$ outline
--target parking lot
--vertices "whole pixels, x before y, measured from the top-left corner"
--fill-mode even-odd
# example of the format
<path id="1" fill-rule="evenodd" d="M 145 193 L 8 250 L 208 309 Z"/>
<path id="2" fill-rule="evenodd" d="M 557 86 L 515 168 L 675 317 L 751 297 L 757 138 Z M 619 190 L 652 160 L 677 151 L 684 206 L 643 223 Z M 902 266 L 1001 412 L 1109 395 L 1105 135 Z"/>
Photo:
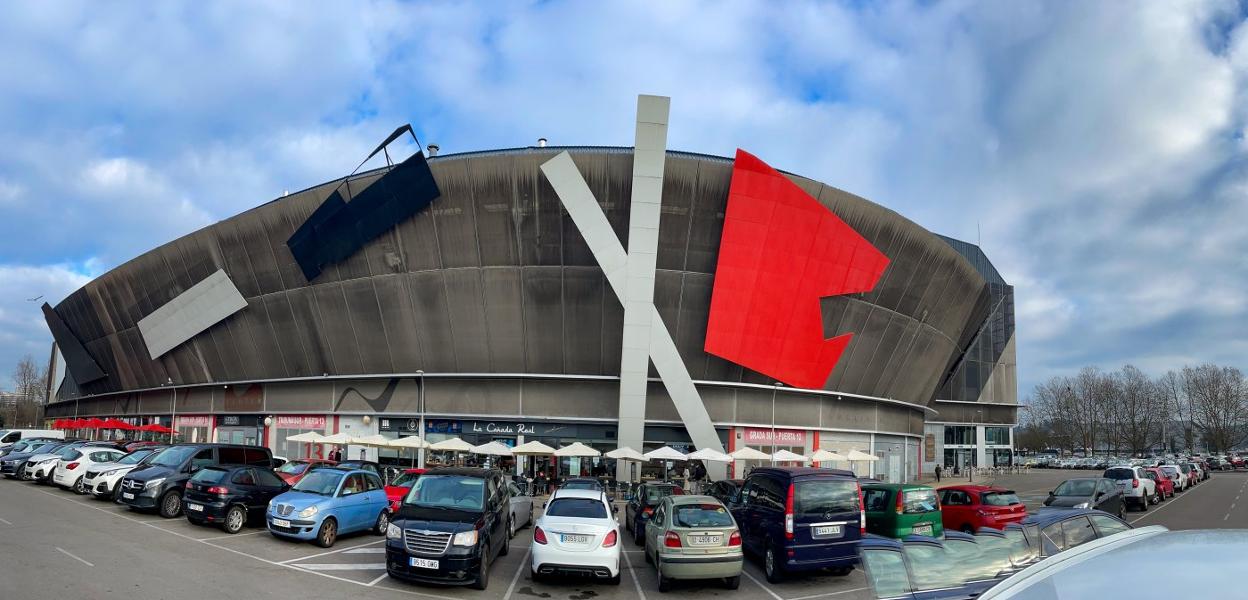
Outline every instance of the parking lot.
<path id="1" fill-rule="evenodd" d="M 518 531 L 508 556 L 499 558 L 491 569 L 490 588 L 483 592 L 462 588 L 420 586 L 389 579 L 384 570 L 383 537 L 365 534 L 344 536 L 330 549 L 275 539 L 264 528 L 250 527 L 234 536 L 215 528 L 191 526 L 184 518 L 165 519 L 55 488 L 4 479 L 0 483 L 0 563 L 8 566 L 0 577 L 1 597 L 31 599 L 70 597 L 147 599 L 209 596 L 269 598 L 360 596 L 370 598 L 544 598 L 576 600 L 632 599 L 676 595 L 689 598 L 755 598 L 771 600 L 859 599 L 871 597 L 860 569 L 843 578 L 821 574 L 795 578 L 780 584 L 767 583 L 759 567 L 748 560 L 739 591 L 730 591 L 709 582 L 706 586 L 681 584 L 667 594 L 659 594 L 653 568 L 645 563 L 639 548 L 625 541 L 625 572 L 619 587 L 582 580 L 535 583 L 530 579 L 528 557 L 531 527 Z"/>

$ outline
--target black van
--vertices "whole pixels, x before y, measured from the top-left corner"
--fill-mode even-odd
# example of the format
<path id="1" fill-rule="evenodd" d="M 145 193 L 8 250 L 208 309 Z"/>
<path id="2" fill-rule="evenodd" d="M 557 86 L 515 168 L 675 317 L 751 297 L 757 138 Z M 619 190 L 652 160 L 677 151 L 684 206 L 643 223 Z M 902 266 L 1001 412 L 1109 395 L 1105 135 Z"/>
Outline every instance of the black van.
<path id="1" fill-rule="evenodd" d="M 182 514 L 182 498 L 187 482 L 194 473 L 203 467 L 222 464 L 243 465 L 273 469 L 273 460 L 271 452 L 267 447 L 229 444 L 181 444 L 167 447 L 146 463 L 131 471 L 119 482 L 116 493 L 116 501 L 133 509 L 157 509 L 164 518 L 175 518 Z"/>
<path id="2" fill-rule="evenodd" d="M 508 555 L 510 524 L 510 492 L 504 474 L 499 471 L 476 468 L 439 468 L 426 471 L 411 488 L 386 531 L 387 572 L 392 577 L 413 581 L 455 585 L 471 585 L 474 589 L 485 590 L 488 584 L 490 567 L 496 556 Z"/>
<path id="3" fill-rule="evenodd" d="M 862 507 L 860 485 L 852 472 L 837 469 L 768 467 L 754 469 L 745 481 L 730 509 L 739 526 L 745 552 L 762 559 L 766 578 L 773 583 L 782 581 L 787 573 L 828 568 L 835 575 L 848 575 L 858 562 L 856 546 L 865 533 L 865 514 Z"/>

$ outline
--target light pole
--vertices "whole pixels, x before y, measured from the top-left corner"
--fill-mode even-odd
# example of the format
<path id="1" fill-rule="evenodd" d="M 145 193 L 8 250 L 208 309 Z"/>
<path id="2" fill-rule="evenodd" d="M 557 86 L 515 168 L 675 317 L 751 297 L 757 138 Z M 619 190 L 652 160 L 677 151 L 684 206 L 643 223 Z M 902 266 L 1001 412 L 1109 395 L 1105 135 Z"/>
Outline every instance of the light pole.
<path id="1" fill-rule="evenodd" d="M 419 415 L 419 428 L 418 435 L 421 440 L 425 440 L 426 436 L 425 428 L 425 382 L 424 375 L 426 373 L 422 370 L 417 370 L 417 374 L 419 378 L 419 389 L 418 402 L 420 414 Z M 426 463 L 426 449 L 423 447 L 418 449 L 418 466 L 425 469 Z"/>
<path id="2" fill-rule="evenodd" d="M 775 460 L 774 456 L 776 451 L 776 447 L 775 412 L 775 404 L 777 391 L 783 384 L 777 381 L 773 383 L 773 392 L 771 400 L 771 427 L 770 438 L 772 453 L 771 462 L 771 466 L 775 466 Z"/>

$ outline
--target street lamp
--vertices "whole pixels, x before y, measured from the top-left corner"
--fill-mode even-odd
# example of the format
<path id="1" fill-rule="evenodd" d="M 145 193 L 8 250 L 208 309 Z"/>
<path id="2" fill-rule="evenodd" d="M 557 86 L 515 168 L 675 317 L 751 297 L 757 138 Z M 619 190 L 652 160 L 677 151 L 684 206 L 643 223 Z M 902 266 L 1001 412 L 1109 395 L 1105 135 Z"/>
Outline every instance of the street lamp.
<path id="1" fill-rule="evenodd" d="M 419 428 L 418 435 L 422 440 L 425 439 L 425 381 L 424 377 L 425 373 L 423 370 L 417 370 L 417 374 L 419 378 L 419 391 L 418 402 L 420 414 L 419 417 Z M 418 464 L 421 469 L 425 468 L 426 464 L 426 449 L 422 447 L 418 451 Z"/>

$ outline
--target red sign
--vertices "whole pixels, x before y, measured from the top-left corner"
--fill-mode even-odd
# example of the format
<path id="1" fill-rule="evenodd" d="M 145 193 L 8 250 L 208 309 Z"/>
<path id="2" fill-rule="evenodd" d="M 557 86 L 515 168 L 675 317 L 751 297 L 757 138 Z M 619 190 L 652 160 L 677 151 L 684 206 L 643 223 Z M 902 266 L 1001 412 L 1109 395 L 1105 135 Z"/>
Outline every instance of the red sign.
<path id="1" fill-rule="evenodd" d="M 211 427 L 211 416 L 177 416 L 177 427 Z"/>
<path id="2" fill-rule="evenodd" d="M 326 428 L 326 417 L 322 416 L 276 416 L 276 428 L 322 430 Z"/>
<path id="3" fill-rule="evenodd" d="M 806 430 L 775 429 L 773 439 L 773 430 L 768 428 L 746 428 L 744 434 L 744 440 L 747 445 L 782 446 L 787 446 L 791 447 L 800 446 L 804 447 L 806 440 Z"/>
<path id="4" fill-rule="evenodd" d="M 822 388 L 852 337 L 852 332 L 825 339 L 820 303 L 822 297 L 872 291 L 890 260 L 852 227 L 778 171 L 748 153 L 737 150 L 716 268 L 704 351 L 799 388 Z"/>

